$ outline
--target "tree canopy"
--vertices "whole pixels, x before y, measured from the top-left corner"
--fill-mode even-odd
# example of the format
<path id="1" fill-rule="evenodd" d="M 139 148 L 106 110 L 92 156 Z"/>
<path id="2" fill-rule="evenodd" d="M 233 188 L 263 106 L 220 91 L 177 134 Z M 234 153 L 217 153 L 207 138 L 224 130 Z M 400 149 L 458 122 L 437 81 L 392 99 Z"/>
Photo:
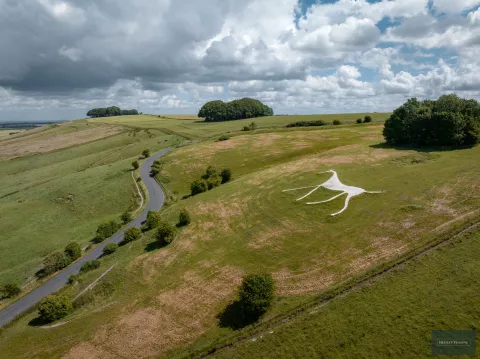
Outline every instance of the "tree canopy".
<path id="1" fill-rule="evenodd" d="M 112 107 L 100 108 L 96 108 L 92 109 L 87 112 L 87 116 L 95 118 L 96 117 L 121 116 L 126 115 L 138 115 L 138 111 L 136 109 L 128 110 L 121 110 L 119 107 L 115 106 L 110 106 Z"/>
<path id="2" fill-rule="evenodd" d="M 198 114 L 198 117 L 205 118 L 205 120 L 210 122 L 217 121 L 225 121 L 258 117 L 265 116 L 272 116 L 273 112 L 272 108 L 268 107 L 258 100 L 250 98 L 242 98 L 242 99 L 225 102 L 218 100 L 208 102 L 203 105 Z"/>
<path id="3" fill-rule="evenodd" d="M 415 98 L 411 98 L 404 104 L 396 109 L 384 125 L 383 134 L 387 143 L 396 145 L 445 146 L 474 145 L 480 141 L 480 103 L 473 99 L 468 100 L 459 98 L 456 94 L 443 95 L 435 101 L 429 100 L 419 101 Z"/>

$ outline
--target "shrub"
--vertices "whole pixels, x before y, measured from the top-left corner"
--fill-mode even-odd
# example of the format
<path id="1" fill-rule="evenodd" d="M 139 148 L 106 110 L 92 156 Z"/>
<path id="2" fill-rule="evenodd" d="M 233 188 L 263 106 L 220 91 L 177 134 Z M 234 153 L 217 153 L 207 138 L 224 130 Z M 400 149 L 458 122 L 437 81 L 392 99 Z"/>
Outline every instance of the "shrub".
<path id="1" fill-rule="evenodd" d="M 127 224 L 132 221 L 133 218 L 132 217 L 131 213 L 127 211 L 126 211 L 120 216 L 122 217 L 120 217 L 123 223 L 126 224 Z"/>
<path id="2" fill-rule="evenodd" d="M 200 179 L 193 181 L 190 186 L 191 191 L 191 195 L 194 196 L 201 193 L 205 192 L 208 190 L 208 186 L 206 181 L 203 179 Z"/>
<path id="3" fill-rule="evenodd" d="M 82 250 L 79 244 L 75 242 L 71 242 L 66 246 L 64 251 L 65 255 L 69 257 L 71 263 L 72 262 L 76 260 L 82 256 Z"/>
<path id="4" fill-rule="evenodd" d="M 185 226 L 191 223 L 191 218 L 189 213 L 185 208 L 181 210 L 179 214 L 179 220 L 178 225 L 181 226 Z"/>
<path id="5" fill-rule="evenodd" d="M 156 237 L 158 241 L 162 244 L 170 244 L 173 240 L 175 237 L 176 232 L 174 227 L 168 223 L 166 222 L 161 222 L 159 226 L 158 227 Z"/>
<path id="6" fill-rule="evenodd" d="M 92 291 L 90 290 L 88 290 L 82 294 L 77 298 L 73 301 L 73 308 L 78 309 L 94 301 L 95 299 L 95 297 Z"/>
<path id="7" fill-rule="evenodd" d="M 159 212 L 153 211 L 149 210 L 151 211 L 148 211 L 146 220 L 145 224 L 145 228 L 148 230 L 154 229 L 155 228 L 159 225 L 160 221 L 161 221 Z"/>
<path id="8" fill-rule="evenodd" d="M 50 295 L 45 298 L 40 302 L 39 307 L 39 315 L 42 320 L 50 322 L 64 317 L 70 313 L 74 309 L 70 299 L 66 296 L 58 295 Z"/>
<path id="9" fill-rule="evenodd" d="M 288 124 L 286 127 L 302 127 L 319 126 L 323 126 L 328 124 L 325 121 L 321 120 L 315 120 L 313 121 L 300 121 Z"/>
<path id="10" fill-rule="evenodd" d="M 206 180 L 207 184 L 208 190 L 210 190 L 214 188 L 219 186 L 221 183 L 221 179 L 217 176 L 213 177 L 211 177 Z"/>
<path id="11" fill-rule="evenodd" d="M 225 141 L 230 139 L 230 136 L 226 135 L 222 135 L 222 136 L 218 138 L 218 141 Z"/>
<path id="12" fill-rule="evenodd" d="M 78 278 L 77 279 L 77 275 L 73 274 L 71 274 L 68 279 L 68 284 L 71 284 L 72 285 L 77 282 Z"/>
<path id="13" fill-rule="evenodd" d="M 410 99 L 394 111 L 384 125 L 383 134 L 387 143 L 398 145 L 437 146 L 450 146 L 473 145 L 479 142 L 480 138 L 480 104 L 475 100 L 462 99 L 455 95 L 443 95 L 437 101 L 426 100 L 421 102 L 414 98 Z"/>
<path id="14" fill-rule="evenodd" d="M 102 241 L 110 237 L 114 234 L 120 229 L 120 225 L 116 222 L 112 220 L 106 223 L 102 224 L 97 228 L 96 235 L 96 241 Z"/>
<path id="15" fill-rule="evenodd" d="M 135 227 L 131 227 L 131 228 L 126 229 L 124 233 L 124 237 L 123 241 L 126 243 L 128 243 L 136 240 L 140 238 L 141 234 L 141 232 L 139 228 Z"/>
<path id="16" fill-rule="evenodd" d="M 251 128 L 248 126 L 244 126 L 242 130 L 245 131 L 251 131 Z"/>
<path id="17" fill-rule="evenodd" d="M 2 286 L 0 286 L 0 299 L 5 298 L 12 298 L 19 295 L 20 294 L 22 290 L 21 289 L 18 285 L 14 284 L 6 284 Z"/>
<path id="18" fill-rule="evenodd" d="M 118 245 L 115 243 L 109 243 L 104 247 L 103 252 L 104 255 L 108 255 L 112 254 L 118 249 Z"/>
<path id="19" fill-rule="evenodd" d="M 156 176 L 160 173 L 160 169 L 153 167 L 152 166 L 150 173 L 151 177 L 155 177 Z"/>
<path id="20" fill-rule="evenodd" d="M 274 282 L 271 276 L 265 274 L 261 275 L 257 274 L 253 274 L 245 277 L 239 290 L 239 300 L 244 318 L 258 318 L 266 312 L 272 303 L 274 296 Z"/>
<path id="21" fill-rule="evenodd" d="M 145 159 L 146 158 L 150 157 L 150 150 L 148 149 L 146 149 L 142 151 L 142 155 Z"/>
<path id="22" fill-rule="evenodd" d="M 361 124 L 362 123 L 362 119 L 360 118 L 356 120 L 357 125 L 358 124 Z"/>
<path id="23" fill-rule="evenodd" d="M 223 184 L 229 182 L 231 179 L 232 173 L 230 169 L 226 168 L 227 169 L 223 169 L 220 175 L 221 177 L 221 183 Z"/>
<path id="24" fill-rule="evenodd" d="M 49 275 L 68 266 L 71 262 L 70 257 L 68 257 L 65 253 L 58 251 L 52 253 L 45 258 L 43 263 L 44 265 L 44 271 L 45 275 Z"/>
<path id="25" fill-rule="evenodd" d="M 370 115 L 366 115 L 364 118 L 364 122 L 363 120 L 364 123 L 368 123 L 372 122 L 372 117 Z"/>
<path id="26" fill-rule="evenodd" d="M 255 122 L 251 122 L 249 126 L 251 130 L 256 130 L 257 128 L 257 124 Z"/>
<path id="27" fill-rule="evenodd" d="M 82 272 L 87 272 L 93 270 L 94 270 L 100 267 L 100 261 L 98 260 L 92 260 L 90 261 L 86 261 L 82 266 L 80 270 Z"/>
<path id="28" fill-rule="evenodd" d="M 135 170 L 139 168 L 139 162 L 137 161 L 133 161 L 132 164 L 132 166 Z"/>
<path id="29" fill-rule="evenodd" d="M 206 171 L 206 172 L 202 177 L 202 178 L 207 179 L 213 177 L 215 177 L 217 174 L 216 168 L 213 166 L 209 166 Z"/>
<path id="30" fill-rule="evenodd" d="M 333 122 L 333 125 L 341 125 L 341 121 L 339 120 L 333 120 L 332 124 Z"/>

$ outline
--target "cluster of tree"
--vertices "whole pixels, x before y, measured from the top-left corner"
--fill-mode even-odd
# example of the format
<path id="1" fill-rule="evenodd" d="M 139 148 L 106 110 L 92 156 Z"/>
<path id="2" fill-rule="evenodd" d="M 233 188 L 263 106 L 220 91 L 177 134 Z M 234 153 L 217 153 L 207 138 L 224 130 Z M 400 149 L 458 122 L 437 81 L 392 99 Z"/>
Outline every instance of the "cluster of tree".
<path id="1" fill-rule="evenodd" d="M 87 112 L 87 116 L 90 117 L 94 118 L 99 117 L 120 116 L 129 115 L 137 115 L 139 114 L 137 110 L 136 109 L 128 110 L 123 110 L 116 106 L 110 106 L 112 107 L 100 108 L 96 108 L 92 109 Z"/>
<path id="2" fill-rule="evenodd" d="M 437 101 L 429 100 L 419 101 L 415 98 L 410 99 L 404 104 L 395 110 L 384 125 L 383 134 L 387 143 L 395 145 L 413 145 L 422 146 L 426 145 L 441 146 L 450 146 L 473 145 L 480 141 L 480 103 L 473 99 L 468 100 L 460 98 L 454 94 L 441 96 Z"/>
<path id="3" fill-rule="evenodd" d="M 219 175 L 216 170 L 214 166 L 209 166 L 206 171 L 206 172 L 201 178 L 196 180 L 191 183 L 190 187 L 192 196 L 205 192 L 214 188 L 222 184 L 229 182 L 231 179 L 232 174 L 231 170 L 227 168 L 223 169 Z"/>
<path id="4" fill-rule="evenodd" d="M 82 249 L 80 248 L 79 244 L 75 242 L 71 242 L 66 246 L 64 252 L 56 251 L 50 254 L 44 259 L 43 266 L 42 275 L 46 276 L 51 274 L 66 267 L 76 260 L 81 257 L 82 253 Z"/>
<path id="5" fill-rule="evenodd" d="M 261 102 L 257 100 L 249 98 L 243 98 L 238 100 L 234 100 L 229 102 L 224 102 L 220 100 L 212 101 L 205 103 L 200 110 L 197 117 L 205 118 L 206 121 L 225 121 L 243 119 L 266 116 L 273 116 L 273 109 L 265 105 Z"/>

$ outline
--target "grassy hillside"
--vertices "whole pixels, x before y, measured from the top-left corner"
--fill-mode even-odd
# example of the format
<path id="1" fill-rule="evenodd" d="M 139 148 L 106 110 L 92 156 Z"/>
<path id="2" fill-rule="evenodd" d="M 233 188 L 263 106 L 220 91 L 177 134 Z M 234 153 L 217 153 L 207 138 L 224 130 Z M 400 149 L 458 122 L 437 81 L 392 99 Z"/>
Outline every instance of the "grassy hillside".
<path id="1" fill-rule="evenodd" d="M 115 290 L 106 298 L 97 300 L 65 319 L 66 324 L 48 329 L 39 328 L 28 323 L 36 318 L 36 312 L 26 316 L 0 334 L 0 351 L 7 358 L 28 358 L 33 352 L 37 358 L 117 357 L 140 358 L 177 357 L 237 335 L 238 331 L 220 325 L 218 315 L 234 298 L 243 275 L 258 272 L 271 272 L 276 284 L 277 300 L 264 322 L 334 288 L 364 277 L 373 270 L 436 241 L 455 226 L 461 228 L 464 223 L 478 220 L 480 204 L 478 193 L 480 170 L 475 164 L 480 154 L 480 148 L 443 151 L 387 148 L 382 145 L 381 126 L 377 124 L 301 129 L 268 128 L 269 118 L 264 118 L 264 128 L 256 131 L 236 133 L 227 141 L 216 142 L 195 126 L 208 126 L 215 133 L 230 131 L 233 123 L 200 124 L 191 121 L 193 128 L 182 127 L 182 132 L 206 137 L 175 150 L 163 159 L 163 169 L 159 176 L 174 198 L 162 212 L 163 219 L 175 224 L 181 209 L 187 208 L 192 215 L 192 224 L 180 230 L 174 242 L 163 248 L 156 244 L 154 231 L 147 232 L 142 239 L 120 249 L 112 256 L 103 258 L 101 268 L 87 275 L 79 285 L 66 287 L 63 292 L 73 297 L 112 265 L 117 264 L 100 282 L 111 283 Z M 353 198 L 347 211 L 336 217 L 329 216 L 343 207 L 344 199 L 340 198 L 327 203 L 312 205 L 294 200 L 306 192 L 282 192 L 283 189 L 321 184 L 329 177 L 318 172 L 335 169 L 343 183 L 371 190 L 383 190 L 382 194 L 366 194 Z M 185 199 L 191 180 L 200 177 L 209 165 L 232 168 L 233 180 L 206 193 Z M 153 128 L 163 118 L 110 118 L 102 121 L 120 121 Z M 332 197 L 336 193 L 319 189 L 309 200 L 320 201 Z M 444 293 L 455 297 L 455 291 Z"/>
<path id="2" fill-rule="evenodd" d="M 131 162 L 139 156 L 144 148 L 156 150 L 180 143 L 183 139 L 157 131 L 132 131 L 127 129 L 117 128 L 114 135 L 97 139 L 99 135 L 109 133 L 110 128 L 94 127 L 95 136 L 90 132 L 89 137 L 84 137 L 86 121 L 76 121 L 36 132 L 23 137 L 0 142 L 0 147 L 36 147 L 38 151 L 48 149 L 43 153 L 26 156 L 0 162 L 0 226 L 2 230 L 0 237 L 0 283 L 14 282 L 20 284 L 28 283 L 39 266 L 44 256 L 55 250 L 61 249 L 70 241 L 77 241 L 84 247 L 93 237 L 97 226 L 104 221 L 117 218 L 123 211 L 136 206 L 135 187 L 130 172 Z M 52 151 L 52 143 L 60 144 L 64 147 Z"/>
<path id="3" fill-rule="evenodd" d="M 290 321 L 242 342 L 235 347 L 217 352 L 212 358 L 331 358 L 434 358 L 431 352 L 432 330 L 468 330 L 477 329 L 477 344 L 480 337 L 478 330 L 478 321 L 480 317 L 480 305 L 478 299 L 478 289 L 480 282 L 480 231 L 459 237 L 452 243 L 431 252 L 407 264 L 375 281 L 329 303 L 307 311 Z"/>
<path id="4" fill-rule="evenodd" d="M 179 119 L 174 115 L 150 115 L 126 116 L 102 118 L 90 119 L 89 122 L 94 123 L 104 123 L 113 125 L 134 126 L 144 128 L 168 129 L 175 132 L 196 137 L 209 137 L 224 133 L 239 131 L 246 125 L 253 121 L 256 123 L 259 128 L 266 128 L 285 127 L 287 124 L 299 121 L 304 121 L 323 120 L 330 123 L 334 120 L 339 120 L 346 124 L 354 124 L 357 118 L 362 118 L 367 114 L 336 114 L 334 115 L 309 115 L 287 116 L 276 116 L 256 118 L 251 120 L 241 120 L 209 123 L 205 122 L 201 119 L 194 120 L 194 118 L 178 115 Z M 370 114 L 374 121 L 383 121 L 390 115 L 386 113 L 374 113 Z"/>

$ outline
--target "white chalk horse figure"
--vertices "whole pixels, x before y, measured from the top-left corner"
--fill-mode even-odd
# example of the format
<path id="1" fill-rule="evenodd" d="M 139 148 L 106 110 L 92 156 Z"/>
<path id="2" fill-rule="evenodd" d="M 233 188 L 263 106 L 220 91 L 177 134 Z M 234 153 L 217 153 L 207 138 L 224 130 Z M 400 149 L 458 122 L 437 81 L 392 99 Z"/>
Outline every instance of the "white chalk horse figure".
<path id="1" fill-rule="evenodd" d="M 323 203 L 331 201 L 341 196 L 346 194 L 345 204 L 343 208 L 339 211 L 330 215 L 335 216 L 341 213 L 347 209 L 349 202 L 352 197 L 357 196 L 363 193 L 383 193 L 383 191 L 367 191 L 361 188 L 357 187 L 344 185 L 339 179 L 336 171 L 332 170 L 327 170 L 329 171 L 320 172 L 320 174 L 329 172 L 333 174 L 331 178 L 325 182 L 319 185 L 315 186 L 309 186 L 297 188 L 283 190 L 282 192 L 292 191 L 309 188 L 314 188 L 305 195 L 297 199 L 297 202 L 307 197 L 317 190 L 321 187 L 332 190 L 337 191 L 341 191 L 341 193 L 327 200 L 316 202 L 307 202 L 308 205 Z"/>

